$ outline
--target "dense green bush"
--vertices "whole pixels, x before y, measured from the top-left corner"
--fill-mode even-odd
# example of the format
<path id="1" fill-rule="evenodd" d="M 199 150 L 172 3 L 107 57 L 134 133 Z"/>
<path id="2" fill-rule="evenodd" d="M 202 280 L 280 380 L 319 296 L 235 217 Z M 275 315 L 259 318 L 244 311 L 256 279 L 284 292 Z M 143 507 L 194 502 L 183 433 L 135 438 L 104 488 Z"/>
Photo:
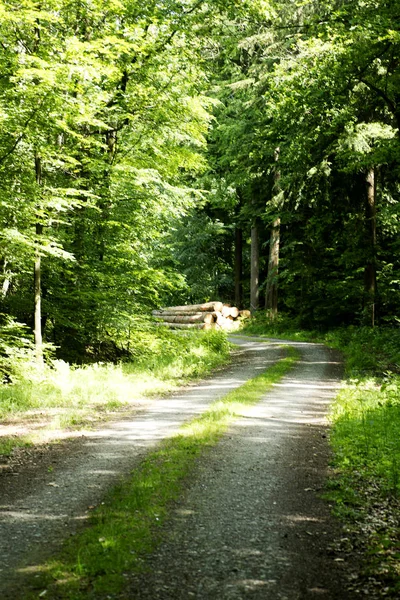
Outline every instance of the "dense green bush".
<path id="1" fill-rule="evenodd" d="M 4 314 L 0 314 L 0 376 L 2 384 L 13 381 L 22 375 L 34 362 L 34 348 L 32 336 L 27 327 Z"/>
<path id="2" fill-rule="evenodd" d="M 324 335 L 324 339 L 327 343 L 336 347 L 342 351 L 346 360 L 346 369 L 350 376 L 361 375 L 372 375 L 385 378 L 391 374 L 400 374 L 400 331 L 398 327 L 381 327 L 377 328 L 349 326 L 328 332 Z"/>

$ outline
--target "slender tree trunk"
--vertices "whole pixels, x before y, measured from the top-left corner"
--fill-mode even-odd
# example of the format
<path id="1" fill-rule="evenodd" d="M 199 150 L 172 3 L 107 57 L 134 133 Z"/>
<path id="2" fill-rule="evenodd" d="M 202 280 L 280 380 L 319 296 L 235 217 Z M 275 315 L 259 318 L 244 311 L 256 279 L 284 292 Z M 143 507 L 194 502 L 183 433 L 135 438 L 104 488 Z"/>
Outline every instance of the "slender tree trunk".
<path id="1" fill-rule="evenodd" d="M 365 268 L 365 289 L 367 301 L 366 312 L 366 319 L 374 328 L 376 320 L 376 294 L 377 290 L 376 267 L 376 246 L 377 242 L 376 225 L 376 182 L 375 171 L 372 167 L 367 173 L 366 178 L 366 196 L 367 200 L 366 205 L 367 232 L 370 251 L 368 261 Z"/>
<path id="2" fill-rule="evenodd" d="M 1 259 L 3 275 L 3 280 L 1 288 L 1 298 L 4 300 L 6 297 L 10 287 L 11 283 L 11 273 L 8 269 L 8 263 L 6 259 Z"/>
<path id="3" fill-rule="evenodd" d="M 266 287 L 265 306 L 268 316 L 272 319 L 276 319 L 278 312 L 278 281 L 279 265 L 280 243 L 280 226 L 281 222 L 279 217 L 276 218 L 272 224 L 270 239 L 268 271 Z M 280 171 L 277 165 L 279 160 L 280 148 L 276 147 L 274 155 L 275 165 L 274 186 L 273 190 L 275 195 L 280 192 Z"/>
<path id="4" fill-rule="evenodd" d="M 8 291 L 10 287 L 11 281 L 10 277 L 6 276 L 4 280 L 3 281 L 1 293 L 2 298 L 4 299 L 7 295 Z"/>
<path id="5" fill-rule="evenodd" d="M 243 261 L 243 233 L 241 228 L 237 227 L 235 229 L 235 306 L 241 309 L 243 308 L 243 294 L 242 283 Z"/>
<path id="6" fill-rule="evenodd" d="M 250 294 L 250 309 L 252 313 L 256 312 L 259 307 L 259 236 L 258 225 L 256 219 L 253 222 L 251 230 L 251 271 Z"/>
<path id="7" fill-rule="evenodd" d="M 41 258 L 39 250 L 36 248 L 34 267 L 34 336 L 36 355 L 36 359 L 38 363 L 43 363 L 43 345 L 42 336 L 41 313 Z M 39 187 L 41 185 L 42 179 L 41 161 L 40 157 L 36 152 L 35 157 L 35 166 L 36 182 Z M 43 227 L 40 223 L 36 223 L 36 235 L 41 236 L 43 232 Z"/>
<path id="8" fill-rule="evenodd" d="M 266 291 L 266 301 L 265 305 L 269 318 L 275 319 L 278 313 L 278 279 L 279 261 L 280 239 L 280 218 L 278 218 L 273 222 L 270 239 L 269 258 Z"/>

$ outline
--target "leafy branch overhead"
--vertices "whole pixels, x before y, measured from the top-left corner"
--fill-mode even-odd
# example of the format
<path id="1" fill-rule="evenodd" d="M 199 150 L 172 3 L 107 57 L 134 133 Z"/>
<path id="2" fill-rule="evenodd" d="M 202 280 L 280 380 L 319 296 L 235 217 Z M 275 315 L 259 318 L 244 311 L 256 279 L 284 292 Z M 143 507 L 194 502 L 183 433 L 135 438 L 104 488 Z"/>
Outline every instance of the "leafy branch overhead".
<path id="1" fill-rule="evenodd" d="M 3 313 L 33 328 L 34 314 L 33 267 L 36 263 L 36 297 L 44 338 L 79 360 L 90 342 L 110 339 L 118 346 L 127 338 L 128 323 L 160 306 L 202 302 L 214 297 L 246 308 L 273 304 L 273 312 L 283 310 L 307 325 L 320 324 L 393 322 L 399 303 L 399 189 L 399 33 L 396 4 L 379 0 L 287 2 L 280 0 L 165 0 L 161 2 L 48 0 L 44 3 L 0 1 L 0 152 L 1 190 L 0 283 Z"/>

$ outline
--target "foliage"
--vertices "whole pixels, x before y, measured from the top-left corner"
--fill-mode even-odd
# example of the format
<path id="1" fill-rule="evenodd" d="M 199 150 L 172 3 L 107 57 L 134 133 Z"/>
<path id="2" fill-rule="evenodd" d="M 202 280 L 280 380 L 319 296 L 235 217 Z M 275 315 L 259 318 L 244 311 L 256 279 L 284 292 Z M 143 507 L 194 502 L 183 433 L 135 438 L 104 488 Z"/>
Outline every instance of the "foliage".
<path id="1" fill-rule="evenodd" d="M 360 381 L 351 381 L 344 389 L 337 400 L 332 415 L 332 419 L 334 423 L 334 434 L 332 440 L 336 458 L 335 462 L 341 470 L 362 471 L 365 479 L 377 479 L 380 483 L 381 493 L 393 493 L 397 495 L 400 491 L 399 471 L 400 451 L 399 441 L 400 419 L 399 400 L 400 382 L 399 377 L 393 377 L 387 383 L 379 384 L 375 379 L 364 379 Z"/>
<path id="2" fill-rule="evenodd" d="M 1 312 L 33 328 L 33 283 L 31 275 L 35 255 L 42 255 L 42 323 L 46 341 L 56 345 L 58 357 L 71 361 L 120 357 L 135 321 L 161 305 L 219 297 L 232 302 L 234 295 L 234 230 L 243 232 L 242 286 L 247 298 L 250 263 L 250 227 L 257 222 L 261 240 L 261 290 L 266 286 L 270 225 L 278 216 L 281 220 L 280 307 L 307 328 L 367 323 L 373 300 L 377 322 L 394 324 L 400 299 L 398 162 L 399 158 L 398 62 L 399 38 L 395 7 L 381 0 L 346 3 L 333 0 L 306 3 L 260 0 L 204 2 L 169 0 L 162 3 L 112 2 L 105 11 L 102 3 L 49 0 L 39 6 L 30 0 L 19 3 L 4 0 L 0 5 L 1 48 L 0 119 L 1 220 L 0 251 Z M 368 215 L 365 178 L 373 169 L 376 179 L 376 215 Z"/>
<path id="3" fill-rule="evenodd" d="M 398 536 L 400 480 L 400 405 L 400 377 L 389 372 L 382 378 L 359 375 L 344 386 L 334 405 L 331 416 L 333 427 L 331 442 L 334 452 L 333 471 L 326 496 L 334 505 L 334 510 L 345 522 L 352 540 L 357 540 L 364 559 L 359 583 L 367 594 L 373 594 L 377 588 L 385 587 L 387 597 L 397 597 L 399 589 L 398 583 L 399 569 Z M 392 346 L 385 347 L 384 360 L 392 364 L 399 358 L 399 341 L 392 338 Z M 370 369 L 372 365 L 368 363 L 369 352 L 362 341 L 357 350 L 363 347 L 366 367 Z M 382 353 L 375 366 L 382 370 Z M 361 351 L 353 360 L 359 367 Z"/>
<path id="4" fill-rule="evenodd" d="M 3 223 L 0 247 L 3 292 L 2 309 L 32 327 L 33 285 L 30 275 L 35 254 L 42 254 L 43 323 L 47 339 L 57 345 L 59 356 L 78 361 L 87 347 L 110 341 L 117 345 L 127 320 L 160 304 L 161 294 L 182 285 L 179 275 L 157 265 L 169 253 L 162 240 L 167 232 L 195 200 L 186 179 L 203 168 L 202 150 L 208 125 L 211 102 L 201 90 L 205 75 L 198 58 L 198 44 L 184 17 L 187 8 L 179 2 L 153 3 L 143 6 L 136 2 L 111 3 L 105 12 L 102 4 L 51 0 L 39 6 L 29 0 L 23 3 L 1 2 L 0 25 L 3 40 L 0 56 L 3 75 L 0 85 L 0 113 L 3 125 L 0 137 L 0 168 L 2 172 L 0 217 Z"/>
<path id="5" fill-rule="evenodd" d="M 326 333 L 324 338 L 327 343 L 341 350 L 344 354 L 347 373 L 350 378 L 359 377 L 375 377 L 386 380 L 396 376 L 400 373 L 400 340 L 397 328 L 385 327 L 372 329 L 368 327 L 357 328 L 353 326 Z"/>
<path id="6" fill-rule="evenodd" d="M 1 324 L 0 327 L 0 371 L 2 378 L 2 384 L 9 383 L 22 376 L 28 370 L 32 370 L 34 361 L 34 348 L 30 333 L 27 327 L 15 321 L 7 315 L 0 315 Z"/>
<path id="7" fill-rule="evenodd" d="M 261 236 L 262 257 L 268 253 L 269 227 L 277 216 L 281 217 L 280 308 L 309 328 L 370 323 L 371 284 L 367 276 L 374 270 L 377 280 L 374 293 L 375 317 L 379 323 L 395 323 L 399 302 L 398 223 L 399 209 L 398 162 L 400 150 L 397 100 L 399 39 L 395 7 L 384 2 L 285 2 L 275 1 L 256 19 L 219 27 L 220 42 L 215 44 L 212 69 L 214 86 L 211 91 L 218 99 L 211 131 L 208 153 L 213 176 L 229 184 L 219 205 L 225 206 L 224 226 L 243 226 L 248 236 L 251 221 L 257 218 L 266 224 Z M 368 214 L 366 177 L 372 169 L 376 177 L 376 216 Z M 371 232 L 372 219 L 376 219 L 376 240 Z M 233 254 L 223 259 L 232 270 Z M 279 190 L 273 183 L 279 168 Z M 246 254 L 245 279 L 250 273 Z M 262 266 L 262 280 L 268 275 Z M 233 243 L 227 238 L 226 249 Z M 279 165 L 275 162 L 279 148 Z"/>
<path id="8" fill-rule="evenodd" d="M 225 301 L 231 300 L 233 286 L 232 271 L 230 259 L 233 242 L 231 228 L 219 220 L 215 213 L 211 217 L 203 211 L 193 211 L 189 216 L 185 218 L 174 233 L 173 247 L 176 264 L 187 282 L 187 288 L 186 297 L 189 304 L 212 300 L 214 298 L 221 298 Z"/>

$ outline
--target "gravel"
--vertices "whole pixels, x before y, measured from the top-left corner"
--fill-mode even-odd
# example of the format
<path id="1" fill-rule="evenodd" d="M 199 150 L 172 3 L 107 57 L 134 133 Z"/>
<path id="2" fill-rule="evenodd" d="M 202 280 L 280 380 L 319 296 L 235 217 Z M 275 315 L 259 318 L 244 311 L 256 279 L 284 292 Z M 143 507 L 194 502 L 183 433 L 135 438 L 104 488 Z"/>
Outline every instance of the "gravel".
<path id="1" fill-rule="evenodd" d="M 149 571 L 143 576 L 127 576 L 128 590 L 119 598 L 150 599 L 221 599 L 250 598 L 254 599 L 347 598 L 345 591 L 346 564 L 330 551 L 330 545 L 340 532 L 329 514 L 329 507 L 318 497 L 325 477 L 328 457 L 326 412 L 339 384 L 341 368 L 337 358 L 321 345 L 295 343 L 303 358 L 291 373 L 268 393 L 258 406 L 248 410 L 231 428 L 228 434 L 199 464 L 164 530 L 164 541 L 149 559 Z M 32 573 L 47 558 L 54 554 L 66 537 L 75 533 L 87 519 L 91 508 L 100 502 L 106 490 L 137 465 L 148 450 L 163 438 L 174 434 L 183 422 L 204 411 L 209 404 L 266 368 L 281 356 L 280 340 L 265 344 L 255 339 L 235 336 L 238 349 L 235 363 L 217 375 L 167 398 L 155 400 L 139 412 L 75 440 L 33 451 L 19 452 L 0 476 L 0 599 L 18 599 L 18 586 L 25 573 Z"/>
<path id="2" fill-rule="evenodd" d="M 330 515 L 328 506 L 320 497 L 325 478 L 328 458 L 326 411 L 337 390 L 341 370 L 337 358 L 323 346 L 311 344 L 295 344 L 302 353 L 302 359 L 293 371 L 269 392 L 258 406 L 248 410 L 232 427 L 221 443 L 202 460 L 164 532 L 164 541 L 149 561 L 148 571 L 142 575 L 130 577 L 129 591 L 120 597 L 139 600 L 174 599 L 229 600 L 246 598 L 255 600 L 342 599 L 348 598 L 345 582 L 350 573 L 349 565 L 334 553 L 330 546 L 341 531 Z"/>

